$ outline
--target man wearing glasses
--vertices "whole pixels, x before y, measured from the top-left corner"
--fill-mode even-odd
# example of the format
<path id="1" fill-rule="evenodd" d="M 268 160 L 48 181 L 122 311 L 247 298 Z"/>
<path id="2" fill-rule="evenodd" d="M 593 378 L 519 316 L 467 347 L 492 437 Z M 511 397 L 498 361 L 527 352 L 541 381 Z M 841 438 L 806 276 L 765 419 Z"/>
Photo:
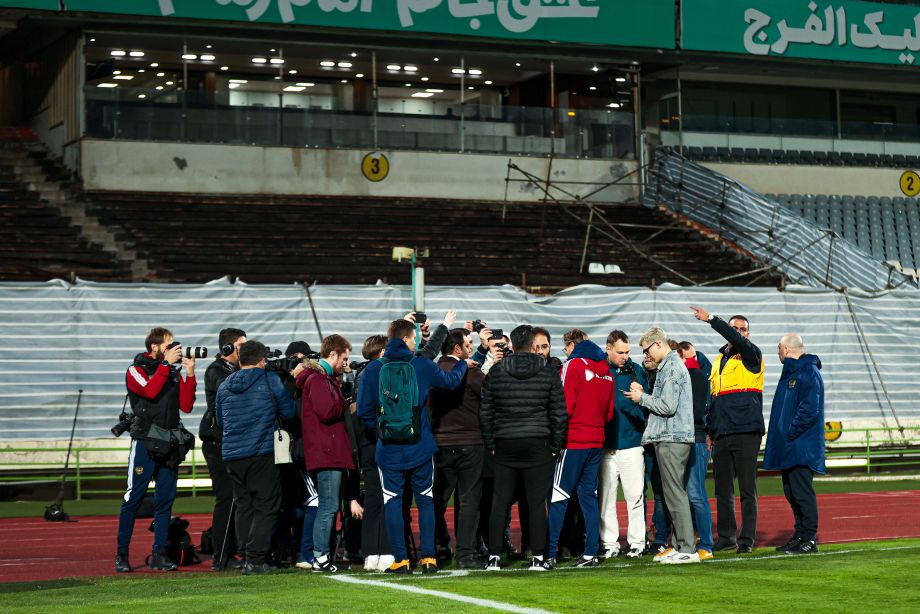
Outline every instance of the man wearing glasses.
<path id="1" fill-rule="evenodd" d="M 712 400 L 708 422 L 708 434 L 711 443 L 717 512 L 717 537 L 713 550 L 720 551 L 736 548 L 737 553 L 751 553 L 755 541 L 757 517 L 757 456 L 765 430 L 763 407 L 764 362 L 761 350 L 749 340 L 749 320 L 741 315 L 732 316 L 727 323 L 700 307 L 690 306 L 698 320 L 706 322 L 728 342 L 719 350 L 720 356 L 714 362 L 710 376 L 710 385 Z M 737 533 L 734 502 L 734 477 L 738 479 L 741 500 L 742 526 Z"/>

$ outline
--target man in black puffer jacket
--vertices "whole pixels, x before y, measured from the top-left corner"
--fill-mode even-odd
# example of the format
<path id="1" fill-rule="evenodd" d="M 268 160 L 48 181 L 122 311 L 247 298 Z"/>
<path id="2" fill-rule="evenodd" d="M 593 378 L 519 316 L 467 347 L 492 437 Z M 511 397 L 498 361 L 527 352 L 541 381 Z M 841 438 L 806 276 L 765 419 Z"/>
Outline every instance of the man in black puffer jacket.
<path id="1" fill-rule="evenodd" d="M 520 325 L 510 333 L 515 353 L 504 358 L 490 370 L 483 384 L 480 420 L 485 447 L 493 455 L 495 482 L 489 532 L 489 570 L 499 570 L 503 534 L 508 510 L 513 500 L 518 479 L 522 479 L 530 514 L 530 543 L 534 554 L 530 570 L 543 571 L 543 557 L 546 541 L 546 498 L 550 487 L 555 458 L 565 441 L 567 421 L 566 401 L 558 371 L 548 366 L 544 358 L 534 353 L 534 328 L 528 325 Z"/>

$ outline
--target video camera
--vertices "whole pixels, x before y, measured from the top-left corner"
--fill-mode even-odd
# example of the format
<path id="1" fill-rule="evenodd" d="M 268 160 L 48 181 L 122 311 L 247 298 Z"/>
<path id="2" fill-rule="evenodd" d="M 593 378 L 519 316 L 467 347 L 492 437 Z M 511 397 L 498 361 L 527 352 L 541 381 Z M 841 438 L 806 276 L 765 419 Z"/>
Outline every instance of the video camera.
<path id="1" fill-rule="evenodd" d="M 305 359 L 319 360 L 320 356 L 318 352 L 306 352 L 303 357 L 293 356 L 285 356 L 280 350 L 276 349 L 266 348 L 265 360 L 266 359 L 265 371 L 270 372 L 288 373 L 292 370 Z"/>

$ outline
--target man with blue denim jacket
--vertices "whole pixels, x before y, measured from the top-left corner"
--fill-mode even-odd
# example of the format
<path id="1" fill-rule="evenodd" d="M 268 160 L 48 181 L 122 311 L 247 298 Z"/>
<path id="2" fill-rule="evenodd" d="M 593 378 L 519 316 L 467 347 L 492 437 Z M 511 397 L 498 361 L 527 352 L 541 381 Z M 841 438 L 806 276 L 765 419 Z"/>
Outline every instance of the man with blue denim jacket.
<path id="1" fill-rule="evenodd" d="M 642 444 L 654 444 L 656 457 L 660 470 L 666 507 L 670 513 L 674 531 L 674 548 L 665 551 L 655 557 L 656 561 L 666 564 L 700 563 L 700 558 L 695 548 L 694 531 L 688 497 L 683 485 L 684 477 L 694 439 L 692 385 L 687 369 L 677 352 L 670 349 L 666 332 L 657 326 L 648 330 L 640 341 L 643 353 L 659 366 L 652 394 L 645 393 L 638 382 L 632 383 L 626 397 L 649 410 L 649 419 L 642 440 Z"/>

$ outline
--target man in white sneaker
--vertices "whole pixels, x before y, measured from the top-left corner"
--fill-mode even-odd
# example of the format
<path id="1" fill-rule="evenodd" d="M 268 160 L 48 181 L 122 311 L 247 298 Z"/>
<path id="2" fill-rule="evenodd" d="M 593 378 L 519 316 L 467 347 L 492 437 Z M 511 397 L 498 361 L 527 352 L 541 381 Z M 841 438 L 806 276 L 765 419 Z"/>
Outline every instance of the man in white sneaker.
<path id="1" fill-rule="evenodd" d="M 632 383 L 627 398 L 649 410 L 649 420 L 642 439 L 642 444 L 654 444 L 656 458 L 660 471 L 666 507 L 670 514 L 674 532 L 674 547 L 655 556 L 656 561 L 666 564 L 700 563 L 700 558 L 695 546 L 694 530 L 687 492 L 684 488 L 684 477 L 694 439 L 692 383 L 687 369 L 677 352 L 670 349 L 666 333 L 661 328 L 653 327 L 648 330 L 639 342 L 644 355 L 659 366 L 652 394 L 646 394 L 638 382 Z"/>

